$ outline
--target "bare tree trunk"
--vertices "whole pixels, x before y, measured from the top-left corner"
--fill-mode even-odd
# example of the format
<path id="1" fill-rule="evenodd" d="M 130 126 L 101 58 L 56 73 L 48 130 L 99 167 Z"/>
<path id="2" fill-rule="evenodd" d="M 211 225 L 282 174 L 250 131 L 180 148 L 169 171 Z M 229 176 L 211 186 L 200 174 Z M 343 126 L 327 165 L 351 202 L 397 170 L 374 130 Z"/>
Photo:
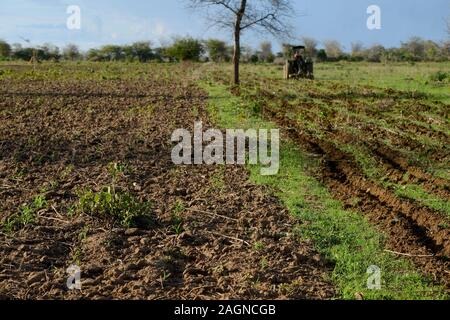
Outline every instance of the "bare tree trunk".
<path id="1" fill-rule="evenodd" d="M 240 81 L 239 76 L 239 71 L 241 51 L 240 42 L 241 29 L 241 25 L 242 19 L 245 13 L 246 6 L 247 0 L 241 0 L 241 5 L 236 17 L 234 37 L 234 53 L 233 57 L 234 71 L 234 83 L 235 85 L 239 85 Z"/>
<path id="2" fill-rule="evenodd" d="M 237 85 L 238 85 L 240 81 L 239 76 L 240 55 L 240 32 L 235 32 L 234 41 L 235 39 L 234 48 L 233 62 L 234 64 L 234 84 Z"/>

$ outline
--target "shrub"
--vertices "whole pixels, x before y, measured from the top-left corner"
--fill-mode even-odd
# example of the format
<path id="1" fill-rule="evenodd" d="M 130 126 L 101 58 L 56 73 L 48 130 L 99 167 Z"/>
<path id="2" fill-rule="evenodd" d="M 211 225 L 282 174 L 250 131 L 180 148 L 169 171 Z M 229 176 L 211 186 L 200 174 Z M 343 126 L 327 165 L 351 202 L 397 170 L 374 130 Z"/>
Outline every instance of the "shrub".
<path id="1" fill-rule="evenodd" d="M 10 56 L 12 52 L 11 46 L 6 42 L 0 39 L 0 58 L 6 58 L 10 57 Z"/>
<path id="2" fill-rule="evenodd" d="M 430 80 L 434 82 L 447 82 L 449 79 L 450 81 L 450 73 L 447 73 L 442 71 L 438 71 L 430 75 Z"/>
<path id="3" fill-rule="evenodd" d="M 328 57 L 326 51 L 324 49 L 320 49 L 317 54 L 317 59 L 320 63 L 321 62 L 327 61 Z"/>
<path id="4" fill-rule="evenodd" d="M 205 45 L 210 59 L 215 62 L 221 62 L 230 61 L 231 59 L 228 48 L 225 42 L 220 40 L 214 39 L 210 39 L 205 42 Z"/>
<path id="5" fill-rule="evenodd" d="M 186 38 L 176 38 L 173 44 L 164 51 L 169 56 L 175 58 L 180 61 L 199 61 L 200 57 L 204 52 L 204 49 L 200 41 L 187 36 Z"/>
<path id="6" fill-rule="evenodd" d="M 135 227 L 144 228 L 149 228 L 154 222 L 151 215 L 152 205 L 150 202 L 141 202 L 135 199 L 130 193 L 114 192 L 110 186 L 100 192 L 96 193 L 88 191 L 81 195 L 76 211 L 91 215 L 110 216 L 118 220 L 123 227 L 130 228 Z"/>

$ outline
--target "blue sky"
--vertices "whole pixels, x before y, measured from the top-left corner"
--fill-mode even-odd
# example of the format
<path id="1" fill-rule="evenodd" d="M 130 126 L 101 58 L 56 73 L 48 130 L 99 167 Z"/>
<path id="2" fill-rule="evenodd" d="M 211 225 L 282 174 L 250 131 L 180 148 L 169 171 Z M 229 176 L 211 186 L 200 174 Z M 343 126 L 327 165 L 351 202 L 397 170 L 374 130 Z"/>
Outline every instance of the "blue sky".
<path id="1" fill-rule="evenodd" d="M 110 43 L 120 44 L 143 40 L 150 40 L 156 45 L 165 44 L 175 35 L 189 35 L 202 38 L 217 37 L 231 42 L 231 36 L 225 32 L 207 28 L 202 15 L 186 8 L 186 0 L 166 0 L 162 1 L 148 0 L 1 0 L 0 11 L 0 38 L 12 43 L 24 43 L 21 37 L 29 39 L 35 44 L 50 42 L 60 46 L 74 42 L 84 49 Z M 438 41 L 447 39 L 445 20 L 450 16 L 450 0 L 292 0 L 298 16 L 291 20 L 296 37 L 310 36 L 322 41 L 333 39 L 339 40 L 347 50 L 352 42 L 360 41 L 367 45 L 377 43 L 387 46 L 395 46 L 415 35 L 428 39 Z M 367 7 L 374 4 L 381 8 L 382 30 L 367 30 L 366 22 L 368 17 L 366 11 Z M 78 5 L 81 9 L 81 30 L 68 30 L 66 26 L 68 16 L 66 12 L 68 5 Z M 243 41 L 254 46 L 263 40 L 272 40 L 276 48 L 280 41 L 261 34 L 246 33 Z"/>

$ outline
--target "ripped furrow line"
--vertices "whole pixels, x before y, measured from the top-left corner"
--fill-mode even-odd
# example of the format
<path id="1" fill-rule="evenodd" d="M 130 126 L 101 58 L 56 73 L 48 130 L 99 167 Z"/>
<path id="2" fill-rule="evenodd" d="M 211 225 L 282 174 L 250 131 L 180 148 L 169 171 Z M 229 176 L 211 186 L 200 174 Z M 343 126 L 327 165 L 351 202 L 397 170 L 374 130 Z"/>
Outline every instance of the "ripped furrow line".
<path id="1" fill-rule="evenodd" d="M 345 204 L 347 208 L 363 211 L 370 222 L 376 225 L 385 232 L 387 236 L 385 245 L 386 249 L 390 249 L 395 252 L 401 253 L 414 263 L 425 274 L 432 276 L 435 282 L 444 284 L 448 288 L 450 288 L 450 279 L 446 272 L 449 268 L 449 264 L 444 257 L 434 254 L 441 249 L 428 237 L 426 228 L 417 225 L 411 217 L 406 216 L 401 212 L 389 206 L 380 206 L 380 202 L 379 198 L 354 187 L 354 184 L 343 184 L 332 179 L 328 179 L 326 183 L 334 192 L 335 196 Z M 361 199 L 356 206 L 353 202 L 355 195 Z M 352 190 L 355 190 L 352 195 Z"/>
<path id="2" fill-rule="evenodd" d="M 435 248 L 440 248 L 433 253 L 450 256 L 450 231 L 439 227 L 442 221 L 441 217 L 428 209 L 406 200 L 398 198 L 394 193 L 367 180 L 359 170 L 357 166 L 351 157 L 336 149 L 331 144 L 324 141 L 311 142 L 317 144 L 322 151 L 327 160 L 336 163 L 332 166 L 325 166 L 324 169 L 328 176 L 340 175 L 339 179 L 345 183 L 350 183 L 351 187 L 349 191 L 357 189 L 364 191 L 369 194 L 378 199 L 381 207 L 389 206 L 399 212 L 403 215 L 412 219 L 418 226 L 426 228 L 427 232 L 427 236 L 435 242 Z"/>
<path id="3" fill-rule="evenodd" d="M 386 169 L 392 182 L 403 184 L 412 183 L 419 184 L 428 192 L 438 197 L 445 199 L 450 199 L 450 188 L 449 181 L 425 172 L 421 169 L 415 166 L 409 165 L 408 160 L 387 146 L 382 144 L 378 141 L 369 139 L 372 144 L 367 144 L 368 139 L 362 139 L 350 134 L 339 131 L 339 133 L 334 134 L 329 138 L 345 143 L 354 143 L 352 141 L 362 141 L 369 151 L 382 162 Z M 270 100 L 277 100 L 277 97 L 269 93 L 265 93 L 264 97 Z M 288 106 L 286 100 L 279 101 L 284 108 Z M 294 127 L 298 127 L 298 123 L 294 122 Z M 285 115 L 281 116 L 286 119 L 290 117 Z M 418 207 L 423 205 L 417 201 Z M 272 112 L 279 112 L 279 110 L 272 110 Z M 407 182 L 403 179 L 407 177 Z M 270 109 L 270 106 L 266 107 Z M 433 209 L 428 209 L 433 211 Z"/>
<path id="4" fill-rule="evenodd" d="M 372 151 L 386 163 L 395 169 L 403 172 L 408 173 L 416 178 L 418 182 L 423 183 L 425 187 L 426 187 L 432 190 L 441 189 L 444 193 L 443 195 L 450 198 L 450 188 L 449 183 L 447 180 L 437 177 L 432 176 L 432 175 L 425 172 L 419 168 L 409 165 L 407 159 L 405 159 L 397 153 L 386 146 L 379 144 L 373 147 L 372 146 Z"/>
<path id="5" fill-rule="evenodd" d="M 352 170 L 342 165 L 340 171 L 344 173 L 350 186 L 353 190 L 357 187 L 360 191 L 364 191 L 379 202 L 382 208 L 388 208 L 393 211 L 397 212 L 406 218 L 411 219 L 417 226 L 426 230 L 425 236 L 431 240 L 433 244 L 428 247 L 437 255 L 441 255 L 450 256 L 450 237 L 448 230 L 440 228 L 441 219 L 434 217 L 435 215 L 424 208 L 420 208 L 415 205 L 397 197 L 395 194 L 373 183 L 368 181 L 362 177 L 355 176 Z"/>
<path id="6" fill-rule="evenodd" d="M 335 197 L 346 202 L 358 197 L 362 199 L 361 204 L 351 206 L 365 214 L 369 220 L 381 227 L 389 236 L 388 247 L 401 252 L 406 250 L 415 253 L 431 255 L 426 262 L 412 259 L 424 272 L 430 273 L 442 283 L 448 286 L 450 281 L 445 271 L 450 267 L 446 257 L 450 256 L 450 232 L 440 227 L 442 220 L 439 216 L 430 210 L 414 204 L 406 200 L 400 199 L 394 194 L 366 180 L 351 157 L 337 150 L 329 143 L 310 136 L 299 129 L 295 121 L 286 119 L 272 110 L 266 109 L 270 117 L 280 125 L 293 129 L 290 133 L 294 139 L 314 153 L 322 155 L 325 159 L 322 174 L 323 181 L 329 188 Z M 398 218 L 403 223 L 397 224 L 393 223 Z"/>

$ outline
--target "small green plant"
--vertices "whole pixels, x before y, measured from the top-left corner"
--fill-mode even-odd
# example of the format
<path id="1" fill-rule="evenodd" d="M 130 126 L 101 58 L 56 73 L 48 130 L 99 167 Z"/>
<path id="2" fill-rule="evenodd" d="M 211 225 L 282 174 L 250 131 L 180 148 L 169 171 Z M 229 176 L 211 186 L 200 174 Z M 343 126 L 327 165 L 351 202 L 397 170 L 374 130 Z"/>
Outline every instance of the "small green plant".
<path id="1" fill-rule="evenodd" d="M 211 184 L 215 190 L 222 191 L 224 190 L 226 186 L 225 179 L 225 167 L 222 167 L 220 171 L 214 174 L 213 175 L 210 180 Z"/>
<path id="2" fill-rule="evenodd" d="M 14 173 L 10 178 L 11 180 L 16 181 L 17 181 L 24 177 L 27 173 L 27 169 L 25 168 L 17 168 Z"/>
<path id="3" fill-rule="evenodd" d="M 198 107 L 194 106 L 192 110 L 192 113 L 195 118 L 198 118 L 199 116 L 199 111 Z"/>
<path id="4" fill-rule="evenodd" d="M 126 166 L 125 164 L 113 162 L 109 164 L 109 172 L 113 178 L 113 179 L 117 179 L 117 178 L 120 173 L 124 173 L 126 170 Z"/>
<path id="5" fill-rule="evenodd" d="M 269 263 L 267 259 L 266 258 L 262 258 L 260 263 L 261 265 L 261 269 L 264 270 L 268 268 L 269 267 Z"/>
<path id="6" fill-rule="evenodd" d="M 171 273 L 170 273 L 165 270 L 164 269 L 163 273 L 160 278 L 161 288 L 164 289 L 164 287 L 165 281 L 166 283 L 171 276 Z"/>
<path id="7" fill-rule="evenodd" d="M 104 216 L 110 216 L 116 218 L 123 227 L 130 228 L 135 227 L 148 228 L 154 223 L 151 214 L 152 210 L 152 206 L 151 202 L 141 202 L 137 200 L 129 193 L 116 192 L 110 187 L 106 187 L 103 191 L 96 193 L 88 191 L 81 195 L 77 207 L 77 211 L 86 214 Z"/>
<path id="8" fill-rule="evenodd" d="M 185 205 L 184 204 L 181 200 L 178 200 L 175 204 L 175 205 L 172 211 L 172 219 L 171 221 L 172 225 L 172 229 L 177 235 L 181 234 L 184 230 L 183 224 L 185 224 L 181 215 L 186 209 Z"/>
<path id="9" fill-rule="evenodd" d="M 89 232 L 89 227 L 85 226 L 87 227 L 85 227 L 80 231 L 78 235 L 78 239 L 82 242 L 86 240 Z"/>
<path id="10" fill-rule="evenodd" d="M 67 215 L 69 218 L 73 218 L 75 216 L 76 210 L 76 205 L 72 205 L 68 207 L 67 210 Z"/>
<path id="11" fill-rule="evenodd" d="M 74 170 L 74 166 L 72 164 L 68 164 L 70 165 L 67 165 L 63 171 L 61 172 L 60 177 L 62 179 L 64 179 L 68 177 Z"/>
<path id="12" fill-rule="evenodd" d="M 82 249 L 80 248 L 75 248 L 72 254 L 71 261 L 71 263 L 73 263 L 77 265 L 81 265 L 81 260 L 83 253 Z"/>
<path id="13" fill-rule="evenodd" d="M 175 233 L 175 234 L 179 235 L 183 233 L 184 229 L 183 224 L 183 220 L 181 218 L 177 217 L 174 220 L 172 228 Z"/>
<path id="14" fill-rule="evenodd" d="M 111 188 L 113 193 L 115 193 L 115 190 L 119 175 L 124 173 L 126 169 L 126 166 L 123 164 L 115 162 L 113 162 L 109 164 L 108 168 L 109 174 L 110 174 L 112 179 Z"/>
<path id="15" fill-rule="evenodd" d="M 447 223 L 442 223 L 438 225 L 440 227 L 438 228 L 444 229 L 448 229 L 450 225 Z"/>
<path id="16" fill-rule="evenodd" d="M 184 224 L 183 218 L 181 216 L 177 215 L 174 214 L 172 217 L 172 222 L 171 220 L 172 226 L 172 230 L 176 233 L 174 234 L 180 235 L 184 230 L 183 224 Z"/>
<path id="17" fill-rule="evenodd" d="M 254 249 L 257 251 L 260 251 L 264 249 L 265 247 L 264 243 L 260 242 L 256 242 L 254 245 Z"/>
<path id="18" fill-rule="evenodd" d="M 154 223 L 151 213 L 152 211 L 152 203 L 147 201 L 138 201 L 132 194 L 125 192 L 116 192 L 116 186 L 119 175 L 124 173 L 127 169 L 126 165 L 114 162 L 109 164 L 108 169 L 112 180 L 111 185 L 106 187 L 101 191 L 96 193 L 90 190 L 84 192 L 79 195 L 79 201 L 75 208 L 75 212 L 101 216 L 108 216 L 113 217 L 118 220 L 121 225 L 126 228 L 150 228 Z"/>
<path id="19" fill-rule="evenodd" d="M 40 196 L 35 197 L 33 201 L 33 208 L 37 211 L 41 210 L 47 207 L 47 202 L 44 196 L 40 195 Z"/>
<path id="20" fill-rule="evenodd" d="M 7 233 L 9 233 L 20 230 L 20 229 L 25 227 L 30 224 L 34 223 L 36 214 L 39 211 L 47 207 L 47 202 L 44 196 L 40 195 L 34 198 L 31 204 L 27 205 L 23 205 L 20 209 L 19 212 L 14 214 L 7 218 L 5 222 L 2 225 L 2 229 Z"/>
<path id="21" fill-rule="evenodd" d="M 185 211 L 186 209 L 185 205 L 184 205 L 183 201 L 179 200 L 177 200 L 173 209 L 173 214 L 175 215 L 179 215 Z"/>

